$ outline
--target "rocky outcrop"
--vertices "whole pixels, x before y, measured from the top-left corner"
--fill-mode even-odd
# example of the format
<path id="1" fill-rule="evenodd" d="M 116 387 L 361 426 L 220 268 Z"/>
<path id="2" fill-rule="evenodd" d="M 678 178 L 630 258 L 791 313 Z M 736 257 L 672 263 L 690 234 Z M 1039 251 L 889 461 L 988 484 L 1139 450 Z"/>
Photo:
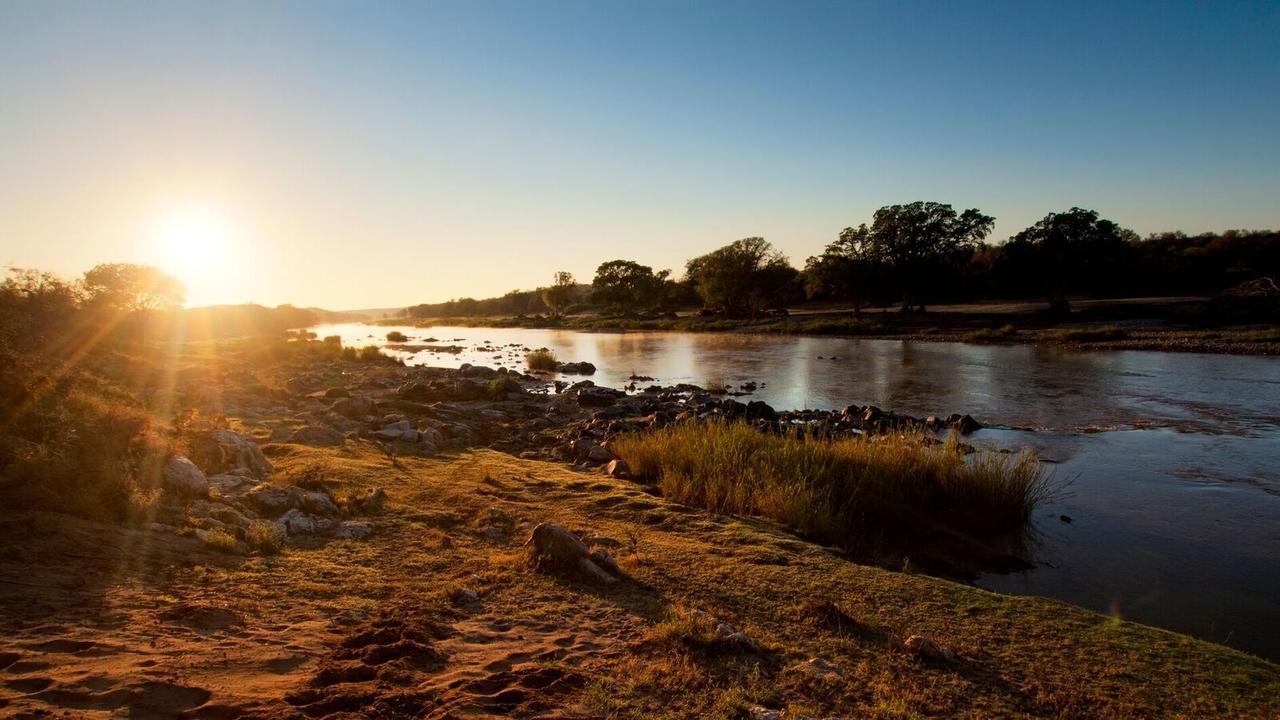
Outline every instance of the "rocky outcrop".
<path id="1" fill-rule="evenodd" d="M 209 483 L 204 473 L 190 460 L 183 456 L 174 456 L 167 461 L 162 470 L 162 479 L 166 490 L 181 495 L 201 496 L 209 494 Z"/>

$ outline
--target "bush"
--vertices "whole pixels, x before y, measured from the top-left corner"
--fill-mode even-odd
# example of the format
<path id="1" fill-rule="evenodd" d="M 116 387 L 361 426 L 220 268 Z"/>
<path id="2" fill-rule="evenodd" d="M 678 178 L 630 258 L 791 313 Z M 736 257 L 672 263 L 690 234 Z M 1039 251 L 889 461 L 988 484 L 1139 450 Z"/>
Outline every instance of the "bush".
<path id="1" fill-rule="evenodd" d="M 408 336 L 398 331 L 391 331 L 386 334 L 386 339 L 390 342 L 403 343 L 409 340 Z"/>
<path id="2" fill-rule="evenodd" d="M 329 344 L 340 345 L 341 343 L 341 337 L 338 335 L 331 335 L 323 337 L 323 343 Z"/>
<path id="3" fill-rule="evenodd" d="M 532 351 L 526 354 L 525 359 L 527 365 L 530 370 L 551 372 L 555 371 L 559 364 L 556 355 L 551 350 L 544 348 Z"/>
<path id="4" fill-rule="evenodd" d="M 237 548 L 237 542 L 235 537 L 229 533 L 221 530 L 209 530 L 202 533 L 201 539 L 207 547 L 220 552 L 229 553 L 235 552 Z"/>
<path id="5" fill-rule="evenodd" d="M 277 554 L 283 549 L 285 542 L 285 534 L 273 523 L 261 520 L 254 520 L 246 530 L 246 543 L 251 550 L 262 555 L 272 555 Z"/>
<path id="6" fill-rule="evenodd" d="M 1051 496 L 1050 482 L 1034 455 L 984 452 L 965 458 L 953 437 L 944 444 L 928 444 L 923 436 L 859 436 L 832 440 L 799 433 L 765 434 L 743 423 L 693 422 L 674 425 L 648 433 L 621 436 L 611 447 L 638 477 L 656 482 L 667 498 L 716 512 L 764 516 L 785 523 L 818 540 L 850 548 L 878 536 L 906 533 L 937 523 L 968 532 L 996 534 L 1023 528 L 1037 504 Z"/>

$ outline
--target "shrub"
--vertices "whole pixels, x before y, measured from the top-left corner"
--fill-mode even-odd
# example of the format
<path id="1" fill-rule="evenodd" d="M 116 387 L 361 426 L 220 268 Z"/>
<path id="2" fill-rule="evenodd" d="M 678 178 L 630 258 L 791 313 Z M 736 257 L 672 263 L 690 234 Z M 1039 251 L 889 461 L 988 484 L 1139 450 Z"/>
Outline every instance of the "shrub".
<path id="1" fill-rule="evenodd" d="M 819 540 L 851 548 L 876 536 L 906 533 L 927 524 L 942 524 L 968 532 L 996 534 L 1023 528 L 1037 504 L 1051 496 L 1051 484 L 1034 455 L 981 452 L 966 458 L 953 437 L 944 444 L 928 444 L 922 436 L 858 436 L 830 440 L 793 431 L 785 434 L 765 434 L 744 423 L 693 422 L 674 425 L 647 433 L 621 436 L 611 447 L 638 477 L 656 482 L 666 497 L 715 512 L 762 516 L 775 519 Z"/>
<path id="2" fill-rule="evenodd" d="M 246 542 L 251 550 L 262 555 L 274 555 L 281 551 L 285 543 L 285 534 L 273 523 L 262 520 L 254 520 L 246 530 Z"/>
<path id="3" fill-rule="evenodd" d="M 384 354 L 381 349 L 376 346 L 367 346 L 359 348 L 357 352 L 357 357 L 360 362 L 380 362 L 394 359 Z"/>
<path id="4" fill-rule="evenodd" d="M 235 537 L 229 533 L 221 530 L 209 530 L 202 533 L 201 538 L 202 542 L 208 547 L 219 552 L 232 553 L 236 551 L 237 546 L 237 542 Z"/>
<path id="5" fill-rule="evenodd" d="M 403 343 L 409 340 L 408 336 L 398 331 L 391 331 L 386 334 L 386 339 L 390 342 Z"/>
<path id="6" fill-rule="evenodd" d="M 331 335 L 323 337 L 323 343 L 330 344 L 341 345 L 341 337 L 338 335 Z"/>
<path id="7" fill-rule="evenodd" d="M 551 372 L 555 371 L 559 363 L 554 352 L 546 348 L 543 348 L 526 353 L 525 360 L 527 365 L 530 370 Z"/>

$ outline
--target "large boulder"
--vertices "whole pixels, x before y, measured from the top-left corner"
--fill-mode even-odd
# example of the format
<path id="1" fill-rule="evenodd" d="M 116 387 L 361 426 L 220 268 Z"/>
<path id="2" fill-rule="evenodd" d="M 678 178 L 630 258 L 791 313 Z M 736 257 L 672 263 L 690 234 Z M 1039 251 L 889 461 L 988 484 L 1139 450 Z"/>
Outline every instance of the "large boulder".
<path id="1" fill-rule="evenodd" d="M 245 473 L 259 481 L 265 479 L 271 471 L 272 467 L 256 443 L 230 430 L 222 429 L 193 432 L 189 437 L 192 460 L 206 472 L 213 474 L 238 473 Z"/>
<path id="2" fill-rule="evenodd" d="M 557 363 L 556 368 L 557 372 L 564 374 L 593 375 L 597 369 L 592 363 L 584 362 Z"/>
<path id="3" fill-rule="evenodd" d="M 203 472 L 190 460 L 183 456 L 174 456 L 167 461 L 162 470 L 162 480 L 166 489 L 177 494 L 202 496 L 207 495 L 209 488 L 209 483 Z"/>

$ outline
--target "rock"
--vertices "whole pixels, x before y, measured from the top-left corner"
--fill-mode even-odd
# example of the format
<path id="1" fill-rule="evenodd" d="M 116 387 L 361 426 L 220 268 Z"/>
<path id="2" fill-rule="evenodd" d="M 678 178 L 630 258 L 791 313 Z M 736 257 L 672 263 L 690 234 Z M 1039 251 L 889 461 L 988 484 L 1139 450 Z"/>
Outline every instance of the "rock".
<path id="1" fill-rule="evenodd" d="M 828 680 L 838 680 L 842 677 L 843 671 L 839 666 L 820 658 L 812 658 L 809 660 L 792 666 L 790 670 L 803 674 L 815 679 Z"/>
<path id="2" fill-rule="evenodd" d="M 207 495 L 209 488 L 209 483 L 203 472 L 190 460 L 183 456 L 174 456 L 163 466 L 162 477 L 165 488 L 178 494 L 202 496 Z"/>
<path id="3" fill-rule="evenodd" d="M 245 500 L 261 513 L 268 515 L 276 515 L 297 507 L 302 503 L 302 495 L 304 491 L 296 486 L 280 487 L 262 485 L 253 489 L 245 496 Z"/>
<path id="4" fill-rule="evenodd" d="M 580 387 L 573 391 L 578 403 L 581 407 L 608 407 L 626 396 L 624 392 L 610 388 L 592 386 Z"/>
<path id="5" fill-rule="evenodd" d="M 324 516 L 334 516 L 338 515 L 340 511 L 336 503 L 327 493 L 316 491 L 303 491 L 300 502 L 298 506 L 305 511 L 311 513 Z"/>
<path id="6" fill-rule="evenodd" d="M 291 443 L 321 447 L 331 447 L 343 445 L 344 439 L 343 434 L 331 428 L 315 425 L 309 425 L 296 430 L 288 436 L 287 442 Z"/>
<path id="7" fill-rule="evenodd" d="M 484 366 L 475 366 L 465 363 L 459 367 L 462 377 L 473 379 L 480 379 L 487 380 L 496 377 L 498 373 L 495 369 Z"/>
<path id="8" fill-rule="evenodd" d="M 905 651 L 912 656 L 922 659 L 950 663 L 955 663 L 959 659 L 954 651 L 933 641 L 918 635 L 908 637 L 903 646 Z"/>
<path id="9" fill-rule="evenodd" d="M 257 484 L 257 480 L 244 474 L 232 473 L 210 475 L 207 479 L 209 486 L 220 494 L 226 496 L 237 495 L 251 488 Z"/>
<path id="10" fill-rule="evenodd" d="M 362 539 L 374 533 L 372 523 L 355 521 L 346 521 L 341 523 L 335 531 L 333 537 L 343 539 Z"/>
<path id="11" fill-rule="evenodd" d="M 350 393 L 344 388 L 337 387 L 331 388 L 325 391 L 324 395 L 326 398 L 333 399 L 346 398 L 350 397 Z"/>
<path id="12" fill-rule="evenodd" d="M 716 633 L 719 639 L 724 643 L 745 652 L 757 654 L 761 651 L 760 646 L 751 638 L 743 632 L 736 629 L 727 623 L 720 622 L 716 628 Z"/>
<path id="13" fill-rule="evenodd" d="M 210 439 L 214 441 L 221 451 L 223 459 L 222 468 L 246 468 L 257 480 L 265 480 L 273 468 L 256 443 L 234 432 L 227 430 L 215 430 L 210 433 Z"/>
<path id="14" fill-rule="evenodd" d="M 377 404 L 370 398 L 362 396 L 339 399 L 330 409 L 334 412 L 347 418 L 361 418 L 377 414 Z"/>
<path id="15" fill-rule="evenodd" d="M 409 421 L 403 420 L 388 425 L 379 430 L 374 433 L 375 437 L 384 440 L 394 441 L 417 442 L 419 438 L 419 434 L 417 430 L 413 429 Z"/>
<path id="16" fill-rule="evenodd" d="M 611 452 L 602 446 L 593 444 L 589 449 L 587 453 L 587 459 L 592 462 L 603 463 L 613 461 L 613 456 Z"/>
<path id="17" fill-rule="evenodd" d="M 605 473 L 611 477 L 625 478 L 629 477 L 631 472 L 628 464 L 623 459 L 612 459 L 605 467 Z"/>
<path id="18" fill-rule="evenodd" d="M 289 510 L 276 520 L 277 527 L 287 535 L 314 534 L 326 532 L 334 528 L 336 523 L 330 519 L 307 513 L 300 509 L 295 508 Z"/>
<path id="19" fill-rule="evenodd" d="M 784 720 L 785 716 L 782 710 L 771 709 L 758 705 L 747 707 L 747 717 L 751 720 Z"/>
<path id="20" fill-rule="evenodd" d="M 761 419 L 769 421 L 776 421 L 778 416 L 776 411 L 766 403 L 762 401 L 750 401 L 746 407 L 746 418 L 752 420 Z"/>
<path id="21" fill-rule="evenodd" d="M 984 428 L 984 426 L 969 415 L 962 415 L 954 414 L 948 418 L 948 425 L 962 434 L 966 435 Z"/>
<path id="22" fill-rule="evenodd" d="M 564 363 L 563 362 L 556 365 L 556 371 L 565 374 L 593 375 L 597 369 L 594 365 L 588 362 Z"/>
<path id="23" fill-rule="evenodd" d="M 594 580 L 603 584 L 614 584 L 618 579 L 602 568 L 600 563 L 605 563 L 616 573 L 616 566 L 605 552 L 597 550 L 594 555 L 583 541 L 565 528 L 549 523 L 541 523 L 534 528 L 525 546 L 532 545 L 536 556 L 552 565 L 563 569 L 576 568 Z"/>

